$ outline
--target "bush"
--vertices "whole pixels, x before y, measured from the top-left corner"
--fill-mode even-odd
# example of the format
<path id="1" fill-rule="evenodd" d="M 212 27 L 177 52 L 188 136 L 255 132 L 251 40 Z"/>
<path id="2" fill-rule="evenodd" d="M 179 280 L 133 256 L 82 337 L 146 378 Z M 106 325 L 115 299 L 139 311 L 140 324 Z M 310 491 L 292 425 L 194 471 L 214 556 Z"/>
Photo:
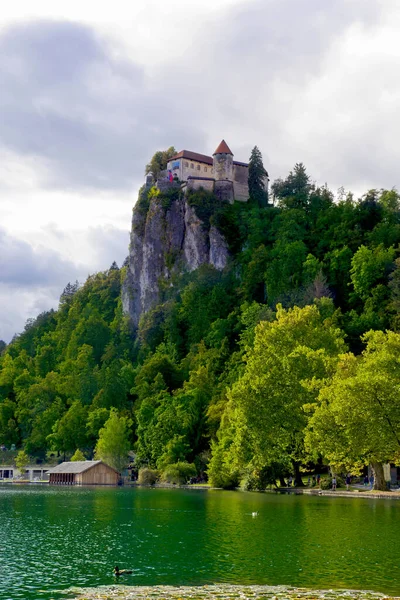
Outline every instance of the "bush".
<path id="1" fill-rule="evenodd" d="M 187 194 L 187 201 L 189 206 L 193 207 L 197 216 L 202 221 L 204 229 L 209 230 L 211 225 L 210 220 L 218 212 L 220 212 L 227 202 L 223 202 L 212 193 L 202 188 L 198 190 L 189 190 Z"/>
<path id="2" fill-rule="evenodd" d="M 178 484 L 182 484 L 187 483 L 190 478 L 196 476 L 196 466 L 192 463 L 182 462 L 178 462 L 173 464 L 166 466 L 162 473 L 162 480 L 169 483 Z"/>
<path id="3" fill-rule="evenodd" d="M 332 478 L 333 477 L 329 476 L 321 479 L 320 484 L 320 489 L 325 490 L 331 490 L 332 488 Z M 343 478 L 339 477 L 341 476 L 336 476 L 337 486 L 337 488 L 344 487 L 345 484 Z"/>
<path id="4" fill-rule="evenodd" d="M 139 470 L 138 477 L 138 483 L 144 485 L 153 485 L 158 481 L 159 477 L 158 471 L 147 468 L 143 468 Z"/>

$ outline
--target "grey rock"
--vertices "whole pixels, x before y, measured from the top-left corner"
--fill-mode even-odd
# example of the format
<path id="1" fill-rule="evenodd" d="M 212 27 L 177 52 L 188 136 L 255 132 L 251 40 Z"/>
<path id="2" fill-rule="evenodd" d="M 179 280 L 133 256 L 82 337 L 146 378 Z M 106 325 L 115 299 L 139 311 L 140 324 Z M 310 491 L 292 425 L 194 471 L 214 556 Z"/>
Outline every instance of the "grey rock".
<path id="1" fill-rule="evenodd" d="M 128 265 L 127 272 L 122 291 L 123 312 L 128 315 L 136 328 L 141 315 L 160 302 L 160 280 L 168 281 L 175 272 L 193 271 L 203 264 L 210 264 L 220 271 L 226 267 L 229 256 L 228 248 L 224 238 L 214 225 L 208 230 L 197 216 L 193 207 L 189 206 L 185 198 L 174 201 L 166 211 L 158 198 L 151 198 L 147 216 L 135 208 L 133 214 Z"/>

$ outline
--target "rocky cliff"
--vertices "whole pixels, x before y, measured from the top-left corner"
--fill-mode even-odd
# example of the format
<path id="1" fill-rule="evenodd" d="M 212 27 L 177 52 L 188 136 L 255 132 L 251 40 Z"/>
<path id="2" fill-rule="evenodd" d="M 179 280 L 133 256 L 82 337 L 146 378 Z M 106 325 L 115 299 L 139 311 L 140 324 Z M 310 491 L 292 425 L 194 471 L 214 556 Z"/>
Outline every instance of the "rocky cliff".
<path id="1" fill-rule="evenodd" d="M 210 264 L 220 271 L 226 266 L 229 254 L 225 239 L 216 227 L 203 222 L 197 215 L 194 207 L 190 205 L 187 198 L 183 196 L 168 202 L 161 196 L 154 195 L 150 199 L 145 211 L 139 204 L 134 208 L 133 214 L 128 268 L 122 294 L 124 312 L 129 315 L 134 325 L 138 325 L 141 314 L 146 312 L 161 301 L 160 294 L 161 287 L 172 286 L 172 278 L 175 273 L 194 270 L 203 264 Z"/>

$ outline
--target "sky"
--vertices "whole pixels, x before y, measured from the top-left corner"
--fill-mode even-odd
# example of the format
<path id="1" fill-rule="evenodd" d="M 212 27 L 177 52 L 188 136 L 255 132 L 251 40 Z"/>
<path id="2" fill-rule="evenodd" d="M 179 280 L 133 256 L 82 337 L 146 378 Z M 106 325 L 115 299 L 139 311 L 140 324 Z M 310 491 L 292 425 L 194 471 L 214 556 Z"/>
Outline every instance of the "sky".
<path id="1" fill-rule="evenodd" d="M 95 2 L 91 0 L 15 0 L 2 6 L 0 18 L 0 339 L 7 341 L 23 330 L 26 320 L 57 306 L 60 295 L 68 282 L 77 280 L 83 283 L 88 275 L 108 268 L 115 259 L 120 266 L 128 253 L 131 212 L 144 179 L 144 167 L 155 151 L 172 146 L 211 155 L 223 137 L 239 161 L 247 161 L 253 145 L 259 146 L 271 180 L 286 176 L 297 161 L 304 163 L 311 178 L 335 191 L 342 186 L 360 196 L 369 189 L 399 187 L 400 140 L 400 43 L 400 3 L 396 0 L 203 0 L 198 3 L 166 0 Z"/>

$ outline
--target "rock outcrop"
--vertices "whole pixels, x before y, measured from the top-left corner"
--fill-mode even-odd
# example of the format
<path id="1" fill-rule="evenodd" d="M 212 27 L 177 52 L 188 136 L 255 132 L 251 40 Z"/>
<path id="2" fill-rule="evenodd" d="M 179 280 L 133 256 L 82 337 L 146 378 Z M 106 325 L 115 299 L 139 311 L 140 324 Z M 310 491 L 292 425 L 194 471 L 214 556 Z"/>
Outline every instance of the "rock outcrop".
<path id="1" fill-rule="evenodd" d="M 123 287 L 122 298 L 124 312 L 129 315 L 134 325 L 138 325 L 141 314 L 146 312 L 160 302 L 160 285 L 172 285 L 171 277 L 175 273 L 194 270 L 203 264 L 210 264 L 220 271 L 226 266 L 229 255 L 227 244 L 223 236 L 215 226 L 206 227 L 196 214 L 195 209 L 189 205 L 185 197 L 173 201 L 167 210 L 159 197 L 152 197 L 147 212 L 135 207 L 133 213 L 128 269 Z"/>

